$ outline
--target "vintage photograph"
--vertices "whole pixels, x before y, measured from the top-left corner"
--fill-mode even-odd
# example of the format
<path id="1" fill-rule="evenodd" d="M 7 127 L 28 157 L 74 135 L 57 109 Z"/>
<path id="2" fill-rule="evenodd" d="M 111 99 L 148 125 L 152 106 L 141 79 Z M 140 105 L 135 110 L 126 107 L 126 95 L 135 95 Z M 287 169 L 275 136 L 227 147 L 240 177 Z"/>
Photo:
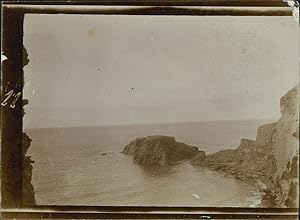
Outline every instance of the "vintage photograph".
<path id="1" fill-rule="evenodd" d="M 23 148 L 26 154 L 24 162 L 23 197 L 24 204 L 51 205 L 126 206 L 197 207 L 261 207 L 294 208 L 298 206 L 299 102 L 299 27 L 291 16 L 268 17 L 264 16 L 201 16 L 102 15 L 26 14 L 24 21 L 24 84 L 23 93 L 25 114 L 23 120 Z"/>

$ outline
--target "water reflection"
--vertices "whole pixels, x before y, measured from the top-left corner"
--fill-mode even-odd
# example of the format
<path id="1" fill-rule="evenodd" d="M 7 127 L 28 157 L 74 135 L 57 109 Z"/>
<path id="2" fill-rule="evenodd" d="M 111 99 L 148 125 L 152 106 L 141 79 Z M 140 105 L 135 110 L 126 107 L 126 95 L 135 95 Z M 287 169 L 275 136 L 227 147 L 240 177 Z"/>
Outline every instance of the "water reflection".
<path id="1" fill-rule="evenodd" d="M 166 165 L 162 166 L 158 165 L 138 165 L 140 169 L 144 175 L 150 177 L 148 176 L 155 177 L 165 177 L 176 172 L 171 168 L 174 168 L 170 165 Z"/>

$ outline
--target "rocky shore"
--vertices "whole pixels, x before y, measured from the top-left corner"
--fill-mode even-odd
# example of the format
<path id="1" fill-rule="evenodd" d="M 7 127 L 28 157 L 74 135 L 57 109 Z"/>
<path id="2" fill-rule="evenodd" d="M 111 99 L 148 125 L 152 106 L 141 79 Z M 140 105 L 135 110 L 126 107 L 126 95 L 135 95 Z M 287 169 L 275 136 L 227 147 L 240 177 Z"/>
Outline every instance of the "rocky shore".
<path id="1" fill-rule="evenodd" d="M 298 171 L 299 134 L 299 87 L 295 87 L 282 97 L 280 101 L 281 117 L 276 123 L 267 124 L 260 126 L 257 130 L 257 135 L 256 140 L 252 140 L 242 139 L 240 145 L 237 149 L 224 150 L 207 156 L 203 160 L 195 159 L 191 160 L 191 164 L 207 167 L 211 169 L 228 173 L 240 179 L 245 182 L 255 185 L 264 192 L 263 206 L 272 207 L 297 207 Z"/>

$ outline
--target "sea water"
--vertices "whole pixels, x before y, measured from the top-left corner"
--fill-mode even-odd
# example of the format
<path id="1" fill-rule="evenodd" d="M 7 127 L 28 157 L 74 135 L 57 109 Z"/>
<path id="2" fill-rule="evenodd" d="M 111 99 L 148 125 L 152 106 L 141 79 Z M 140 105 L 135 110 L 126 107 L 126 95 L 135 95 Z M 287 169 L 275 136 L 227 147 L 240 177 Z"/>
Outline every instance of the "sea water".
<path id="1" fill-rule="evenodd" d="M 143 137 L 151 135 L 163 135 L 174 136 L 177 141 L 197 146 L 208 154 L 220 150 L 238 147 L 241 138 L 255 139 L 257 127 L 271 121 L 263 120 L 249 120 L 245 121 L 224 121 L 189 123 L 108 126 L 90 127 L 24 129 L 32 140 L 31 146 L 28 153 L 34 161 L 32 182 L 35 189 L 37 204 L 54 205 L 135 206 L 203 206 L 216 207 L 220 206 L 237 207 L 248 207 L 259 206 L 261 195 L 257 189 L 230 176 L 222 173 L 210 170 L 204 167 L 195 167 L 186 162 L 168 166 L 143 166 L 133 163 L 131 156 L 120 153 L 128 143 L 138 137 Z"/>

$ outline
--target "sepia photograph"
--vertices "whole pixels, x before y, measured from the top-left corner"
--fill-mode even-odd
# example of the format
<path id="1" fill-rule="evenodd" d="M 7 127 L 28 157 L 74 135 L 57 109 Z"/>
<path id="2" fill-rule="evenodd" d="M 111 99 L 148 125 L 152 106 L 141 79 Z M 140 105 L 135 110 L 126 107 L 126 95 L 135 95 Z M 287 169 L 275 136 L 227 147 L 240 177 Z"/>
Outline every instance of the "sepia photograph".
<path id="1" fill-rule="evenodd" d="M 299 28 L 292 16 L 186 16 L 132 15 L 27 14 L 24 18 L 23 56 L 24 84 L 23 151 L 25 155 L 23 169 L 23 202 L 32 205 L 122 206 L 195 207 L 298 208 L 299 100 Z"/>

